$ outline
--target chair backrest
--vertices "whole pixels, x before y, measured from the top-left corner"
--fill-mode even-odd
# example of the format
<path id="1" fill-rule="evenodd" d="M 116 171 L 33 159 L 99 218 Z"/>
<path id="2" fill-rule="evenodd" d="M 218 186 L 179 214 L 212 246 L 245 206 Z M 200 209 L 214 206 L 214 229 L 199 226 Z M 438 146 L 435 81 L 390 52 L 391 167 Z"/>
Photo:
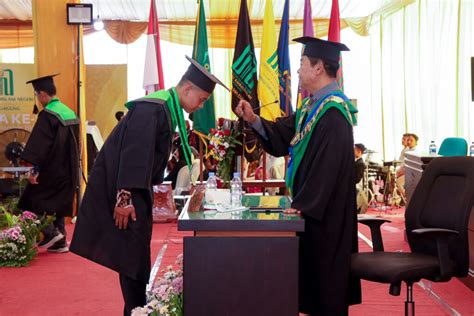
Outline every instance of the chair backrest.
<path id="1" fill-rule="evenodd" d="M 175 188 L 175 194 L 178 195 L 182 194 L 182 192 L 187 191 L 188 193 L 191 189 L 192 177 L 197 180 L 199 180 L 200 170 L 200 165 L 199 167 L 200 160 L 195 158 L 192 162 L 191 171 L 191 175 L 189 172 L 188 166 L 186 165 L 181 168 L 178 173 Z M 204 171 L 204 166 L 203 169 Z"/>
<path id="2" fill-rule="evenodd" d="M 182 167 L 181 168 L 178 173 L 175 187 L 175 191 L 174 194 L 176 195 L 180 195 L 184 191 L 189 191 L 191 187 L 191 180 L 189 170 L 187 165 L 186 165 Z"/>
<path id="3" fill-rule="evenodd" d="M 454 276 L 465 276 L 468 270 L 469 264 L 468 233 L 468 223 L 471 210 L 474 204 L 474 157 L 441 157 L 433 160 L 429 163 L 421 178 L 407 207 L 405 215 L 407 235 L 410 247 L 413 252 L 437 255 L 436 241 L 420 237 L 410 232 L 414 229 L 425 228 L 444 228 L 458 231 L 460 234 L 449 238 L 450 259 L 457 264 Z"/>
<path id="4" fill-rule="evenodd" d="M 439 155 L 446 156 L 465 156 L 467 155 L 467 151 L 468 145 L 465 139 L 461 138 L 452 137 L 450 138 L 446 138 L 442 143 L 438 152 Z"/>

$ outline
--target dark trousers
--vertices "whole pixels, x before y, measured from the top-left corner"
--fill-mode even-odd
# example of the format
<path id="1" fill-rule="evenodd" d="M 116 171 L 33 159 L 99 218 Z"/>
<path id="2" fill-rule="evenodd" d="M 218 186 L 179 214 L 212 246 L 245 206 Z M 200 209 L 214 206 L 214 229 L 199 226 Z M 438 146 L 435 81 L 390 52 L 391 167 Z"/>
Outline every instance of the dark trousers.
<path id="1" fill-rule="evenodd" d="M 50 225 L 43 229 L 44 236 L 45 235 L 55 235 L 56 231 L 56 229 L 64 235 L 65 238 L 66 236 L 65 223 L 65 218 L 62 216 L 56 216 L 56 218 Z"/>
<path id="2" fill-rule="evenodd" d="M 137 307 L 143 307 L 146 303 L 146 283 L 136 280 L 130 278 L 120 273 L 120 283 L 125 304 L 124 309 L 124 316 L 130 316 L 133 309 Z"/>

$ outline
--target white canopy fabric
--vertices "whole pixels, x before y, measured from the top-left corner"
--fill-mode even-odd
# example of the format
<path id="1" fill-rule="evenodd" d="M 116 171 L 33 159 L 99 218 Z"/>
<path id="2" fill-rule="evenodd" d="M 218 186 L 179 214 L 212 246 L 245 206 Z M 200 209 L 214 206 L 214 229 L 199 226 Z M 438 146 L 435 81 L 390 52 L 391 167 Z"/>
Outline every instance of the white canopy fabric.
<path id="1" fill-rule="evenodd" d="M 101 19 L 110 20 L 148 21 L 150 0 L 89 0 L 82 3 L 92 3 L 94 8 L 94 17 L 99 15 Z M 397 9 L 412 1 L 400 0 L 339 0 L 340 18 L 366 17 L 391 7 Z M 196 0 L 156 0 L 157 10 L 160 21 L 187 21 L 194 22 L 196 14 Z M 208 20 L 219 19 L 226 20 L 238 18 L 240 0 L 204 0 Z M 0 0 L 0 19 L 9 19 L 32 20 L 32 0 Z M 313 18 L 329 18 L 331 9 L 331 0 L 311 0 Z M 252 19 L 259 19 L 263 18 L 265 0 L 248 0 L 249 12 Z M 304 0 L 290 0 L 290 19 L 303 19 Z M 276 19 L 280 18 L 283 11 L 284 0 L 272 0 Z"/>

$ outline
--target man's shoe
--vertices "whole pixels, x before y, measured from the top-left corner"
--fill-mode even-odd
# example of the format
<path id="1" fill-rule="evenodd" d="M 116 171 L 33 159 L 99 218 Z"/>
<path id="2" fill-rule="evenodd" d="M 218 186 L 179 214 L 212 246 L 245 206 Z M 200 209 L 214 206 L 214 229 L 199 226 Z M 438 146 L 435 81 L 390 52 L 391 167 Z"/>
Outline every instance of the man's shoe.
<path id="1" fill-rule="evenodd" d="M 68 245 L 65 238 L 63 238 L 47 249 L 48 252 L 55 253 L 65 253 L 69 251 Z"/>
<path id="2" fill-rule="evenodd" d="M 54 245 L 55 243 L 64 238 L 64 236 L 62 233 L 58 232 L 56 234 L 52 235 L 45 235 L 44 239 L 40 242 L 38 243 L 38 247 L 43 248 L 48 248 Z"/>

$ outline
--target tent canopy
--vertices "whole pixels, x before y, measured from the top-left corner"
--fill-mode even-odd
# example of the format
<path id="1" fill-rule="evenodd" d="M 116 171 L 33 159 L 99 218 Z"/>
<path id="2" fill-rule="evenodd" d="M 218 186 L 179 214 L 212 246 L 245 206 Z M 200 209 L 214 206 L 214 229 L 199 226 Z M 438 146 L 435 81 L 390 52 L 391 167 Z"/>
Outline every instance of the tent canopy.
<path id="1" fill-rule="evenodd" d="M 129 43 L 137 38 L 129 34 L 142 34 L 146 28 L 149 12 L 150 0 L 89 0 L 93 5 L 94 11 L 93 16 L 105 20 L 106 30 L 116 41 L 123 43 Z M 197 0 L 156 0 L 157 9 L 160 25 L 160 33 L 163 40 L 181 44 L 192 45 L 197 9 Z M 359 35 L 367 36 L 370 24 L 376 22 L 380 16 L 388 16 L 416 0 L 340 0 L 341 28 L 350 27 Z M 236 33 L 240 2 L 236 0 L 224 0 L 214 1 L 204 0 L 207 20 L 209 43 L 211 47 L 233 48 L 236 39 L 228 35 Z M 24 31 L 32 17 L 32 0 L 0 0 L 0 32 L 9 28 L 17 32 L 9 36 L 18 36 L 18 30 Z M 332 0 L 312 0 L 312 13 L 316 37 L 325 37 L 327 33 Z M 256 47 L 260 46 L 262 23 L 264 12 L 265 0 L 248 0 L 249 12 L 252 23 L 252 29 Z M 296 37 L 301 36 L 304 7 L 304 0 L 290 0 L 290 37 Z M 274 13 L 275 19 L 279 21 L 283 12 L 284 0 L 273 0 Z M 0 47 L 11 47 L 16 44 L 14 38 L 9 46 L 0 42 Z M 2 34 L 6 39 L 8 34 Z M 24 40 L 22 46 L 27 46 Z"/>

